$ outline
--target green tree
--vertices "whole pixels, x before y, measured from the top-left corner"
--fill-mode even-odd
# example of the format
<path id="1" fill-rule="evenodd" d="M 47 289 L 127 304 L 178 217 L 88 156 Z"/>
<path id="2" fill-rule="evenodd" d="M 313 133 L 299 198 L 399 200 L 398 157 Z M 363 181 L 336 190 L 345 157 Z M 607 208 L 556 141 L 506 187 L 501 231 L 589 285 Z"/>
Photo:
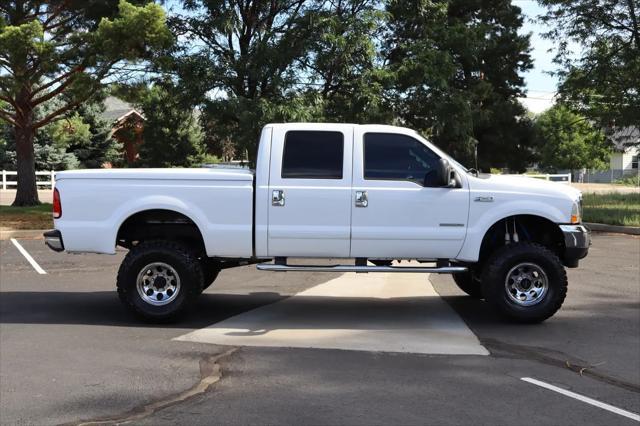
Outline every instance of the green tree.
<path id="1" fill-rule="evenodd" d="M 255 158 L 258 137 L 261 127 L 267 122 L 277 120 L 301 120 L 318 112 L 318 100 L 308 96 L 303 103 L 296 88 L 303 80 L 303 61 L 308 51 L 308 44 L 312 36 L 312 9 L 315 3 L 302 0 L 257 0 L 249 2 L 242 0 L 184 0 L 184 7 L 188 13 L 172 17 L 171 24 L 176 36 L 195 40 L 189 47 L 175 52 L 171 61 L 165 61 L 163 69 L 179 75 L 181 88 L 202 106 L 202 119 L 205 129 L 215 131 L 214 135 L 207 135 L 208 143 L 221 143 L 229 138 L 235 141 L 237 155 L 247 152 L 251 158 Z"/>
<path id="2" fill-rule="evenodd" d="M 606 165 L 610 154 L 610 149 L 606 142 L 605 135 L 583 117 L 573 112 L 567 107 L 563 105 L 556 105 L 540 115 L 536 120 L 536 125 L 541 139 L 540 146 L 540 166 L 549 170 L 565 169 L 575 170 L 585 168 L 601 168 Z"/>
<path id="3" fill-rule="evenodd" d="M 558 42 L 556 60 L 562 69 L 557 73 L 561 81 L 559 91 L 562 101 L 578 112 L 598 123 L 600 127 L 638 125 L 640 114 L 640 46 L 639 5 L 637 0 L 538 0 L 541 5 L 547 7 L 547 13 L 541 17 L 541 21 L 553 27 L 545 36 Z"/>
<path id="4" fill-rule="evenodd" d="M 83 103 L 78 109 L 78 113 L 83 123 L 89 127 L 90 132 L 90 136 L 88 140 L 78 140 L 78 143 L 72 143 L 67 146 L 67 151 L 73 153 L 79 162 L 79 167 L 84 168 L 100 168 L 106 163 L 117 166 L 123 165 L 124 161 L 123 156 L 123 147 L 116 139 L 112 137 L 112 125 L 101 117 L 105 108 L 102 96 L 98 96 L 91 101 Z"/>
<path id="5" fill-rule="evenodd" d="M 99 0 L 82 1 L 78 0 L 31 1 L 1 2 L 0 7 L 0 97 L 9 107 L 0 109 L 0 117 L 14 127 L 17 155 L 18 189 L 14 205 L 33 205 L 39 203 L 35 183 L 34 139 L 37 130 L 66 115 L 91 98 L 109 79 L 126 78 L 131 71 L 122 67 L 153 56 L 154 51 L 171 43 L 172 37 L 165 24 L 163 8 L 153 4 L 138 7 L 123 0 L 119 2 Z M 48 103 L 56 105 L 55 109 L 44 112 L 42 106 Z"/>
<path id="6" fill-rule="evenodd" d="M 389 28 L 384 45 L 385 55 L 395 80 L 389 92 L 398 115 L 404 123 L 419 130 L 441 147 L 468 164 L 472 164 L 474 143 L 478 142 L 479 166 L 484 169 L 491 167 L 508 167 L 521 170 L 532 157 L 532 125 L 525 118 L 526 112 L 516 99 L 523 94 L 524 80 L 519 74 L 531 67 L 528 36 L 519 34 L 523 21 L 522 11 L 508 0 L 388 0 L 385 6 L 389 15 Z"/>
<path id="7" fill-rule="evenodd" d="M 204 157 L 203 136 L 189 100 L 185 100 L 178 89 L 169 84 L 149 86 L 145 84 L 141 84 L 131 87 L 121 87 L 115 92 L 140 109 L 145 118 L 143 132 L 143 141 L 139 149 L 139 158 L 134 165 L 145 167 L 171 167 L 180 166 L 185 167 L 200 163 Z"/>
<path id="8" fill-rule="evenodd" d="M 258 140 L 262 127 L 269 122 L 301 122 L 316 121 L 322 116 L 323 106 L 322 101 L 312 93 L 308 95 L 293 92 L 273 97 L 259 97 L 254 99 L 236 96 L 205 101 L 201 118 L 204 130 L 208 131 L 206 138 L 208 146 L 217 146 L 227 140 L 234 141 L 236 158 L 247 158 L 250 163 L 254 162 L 257 154 Z"/>
<path id="9" fill-rule="evenodd" d="M 34 151 L 36 168 L 44 170 L 63 170 L 73 168 L 97 168 L 107 162 L 116 164 L 122 156 L 120 147 L 117 141 L 110 137 L 111 127 L 104 121 L 100 119 L 100 113 L 104 107 L 101 102 L 89 102 L 82 105 L 77 111 L 61 120 L 54 121 L 40 129 L 34 139 Z M 15 170 L 17 166 L 15 136 L 8 123 L 0 121 L 0 168 Z"/>
<path id="10" fill-rule="evenodd" d="M 44 143 L 38 143 L 37 140 L 34 144 L 35 165 L 40 170 L 62 170 L 78 168 L 80 164 L 78 160 L 74 154 L 67 152 L 64 148 L 56 147 L 55 145 Z"/>
<path id="11" fill-rule="evenodd" d="M 75 112 L 63 120 L 56 121 L 48 125 L 49 129 L 45 128 L 45 132 L 50 134 L 54 146 L 67 150 L 71 145 L 83 145 L 90 141 L 92 135 L 91 134 L 90 127 L 77 112 Z"/>
<path id="12" fill-rule="evenodd" d="M 382 66 L 376 44 L 384 31 L 385 16 L 377 0 L 341 0 L 328 2 L 315 12 L 312 20 L 315 30 L 309 44 L 309 50 L 305 62 L 306 74 L 310 75 L 311 88 L 309 92 L 317 94 L 323 102 L 323 120 L 333 122 L 378 123 L 392 121 L 393 117 L 383 95 L 384 88 L 389 75 Z"/>
<path id="13" fill-rule="evenodd" d="M 0 169 L 11 170 L 13 169 L 7 166 L 11 164 L 12 155 L 11 157 L 10 141 L 12 140 L 11 133 L 11 129 L 9 124 L 4 121 L 0 120 Z M 0 102 L 0 108 L 3 107 L 1 100 Z"/>
<path id="14" fill-rule="evenodd" d="M 77 168 L 80 164 L 75 155 L 67 150 L 63 143 L 56 143 L 56 137 L 52 135 L 53 126 L 47 126 L 38 133 L 34 139 L 34 159 L 37 170 L 63 170 L 73 168 Z M 0 137 L 0 168 L 15 171 L 17 163 L 15 136 L 12 128 L 3 122 L 0 122 L 0 131 L 2 134 Z"/>

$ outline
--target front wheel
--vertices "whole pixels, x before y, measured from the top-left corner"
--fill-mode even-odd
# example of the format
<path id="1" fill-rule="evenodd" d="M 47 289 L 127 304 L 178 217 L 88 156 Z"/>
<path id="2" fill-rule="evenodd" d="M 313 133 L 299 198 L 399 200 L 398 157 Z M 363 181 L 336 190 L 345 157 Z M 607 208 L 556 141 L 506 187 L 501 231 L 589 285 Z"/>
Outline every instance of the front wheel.
<path id="1" fill-rule="evenodd" d="M 202 267 L 196 255 L 187 247 L 172 241 L 157 240 L 143 242 L 131 249 L 121 264 L 117 278 L 117 288 L 119 297 L 125 307 L 144 320 L 161 323 L 175 320 L 192 300 L 201 293 L 203 285 L 203 274 Z"/>
<path id="2" fill-rule="evenodd" d="M 486 300 L 505 316 L 519 322 L 532 323 L 542 322 L 556 313 L 561 307 L 566 296 L 567 288 L 567 278 L 565 270 L 559 258 L 551 251 L 545 247 L 535 243 L 523 242 L 506 245 L 497 250 L 490 258 L 484 269 L 482 277 L 482 289 Z"/>

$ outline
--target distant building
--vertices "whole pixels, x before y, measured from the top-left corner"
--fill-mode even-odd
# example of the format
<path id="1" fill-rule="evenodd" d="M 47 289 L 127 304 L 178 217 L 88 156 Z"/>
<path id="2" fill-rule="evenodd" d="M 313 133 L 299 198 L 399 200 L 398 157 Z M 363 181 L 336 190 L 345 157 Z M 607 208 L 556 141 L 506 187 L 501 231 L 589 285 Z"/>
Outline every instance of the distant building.
<path id="1" fill-rule="evenodd" d="M 610 170 L 619 172 L 623 176 L 638 174 L 638 160 L 640 152 L 640 128 L 633 126 L 618 129 L 611 135 L 610 139 L 613 145 L 613 151 L 610 158 Z"/>
<path id="2" fill-rule="evenodd" d="M 101 117 L 106 121 L 110 123 L 112 127 L 111 136 L 123 144 L 123 154 L 128 164 L 135 162 L 138 157 L 139 148 L 143 141 L 144 116 L 129 104 L 117 98 L 109 96 L 105 101 L 105 110 Z"/>

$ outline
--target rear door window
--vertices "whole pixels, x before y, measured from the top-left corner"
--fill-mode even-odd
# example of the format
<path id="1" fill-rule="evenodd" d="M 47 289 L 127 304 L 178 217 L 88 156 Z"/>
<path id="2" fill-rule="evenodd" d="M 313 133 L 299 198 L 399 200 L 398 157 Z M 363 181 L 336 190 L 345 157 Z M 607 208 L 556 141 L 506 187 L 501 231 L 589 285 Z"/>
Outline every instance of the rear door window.
<path id="1" fill-rule="evenodd" d="M 343 133 L 331 131 L 288 131 L 285 136 L 281 176 L 282 178 L 295 179 L 343 179 L 344 138 Z"/>

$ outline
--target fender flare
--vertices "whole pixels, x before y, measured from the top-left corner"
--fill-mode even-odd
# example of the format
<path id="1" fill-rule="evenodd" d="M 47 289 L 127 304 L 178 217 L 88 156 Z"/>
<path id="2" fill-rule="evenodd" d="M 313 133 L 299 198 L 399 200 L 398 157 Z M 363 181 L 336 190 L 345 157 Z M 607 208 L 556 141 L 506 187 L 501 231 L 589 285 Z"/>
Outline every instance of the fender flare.
<path id="1" fill-rule="evenodd" d="M 525 215 L 530 216 L 537 216 L 556 224 L 561 223 L 565 220 L 564 215 L 558 208 L 547 204 L 535 201 L 527 201 L 523 202 L 514 200 L 500 205 L 499 208 L 486 211 L 473 225 L 468 227 L 465 241 L 457 257 L 460 260 L 471 262 L 476 262 L 479 258 L 481 246 L 486 234 L 492 226 L 508 217 Z"/>
<path id="2" fill-rule="evenodd" d="M 139 198 L 134 204 L 127 204 L 114 212 L 112 222 L 113 224 L 110 238 L 114 245 L 114 250 L 117 243 L 117 235 L 122 226 L 128 219 L 137 214 L 151 210 L 164 210 L 176 212 L 188 218 L 195 224 L 203 238 L 206 247 L 206 241 L 204 238 L 205 233 L 203 231 L 205 228 L 204 224 L 206 223 L 204 212 L 195 206 L 188 205 L 175 197 L 156 195 Z"/>

